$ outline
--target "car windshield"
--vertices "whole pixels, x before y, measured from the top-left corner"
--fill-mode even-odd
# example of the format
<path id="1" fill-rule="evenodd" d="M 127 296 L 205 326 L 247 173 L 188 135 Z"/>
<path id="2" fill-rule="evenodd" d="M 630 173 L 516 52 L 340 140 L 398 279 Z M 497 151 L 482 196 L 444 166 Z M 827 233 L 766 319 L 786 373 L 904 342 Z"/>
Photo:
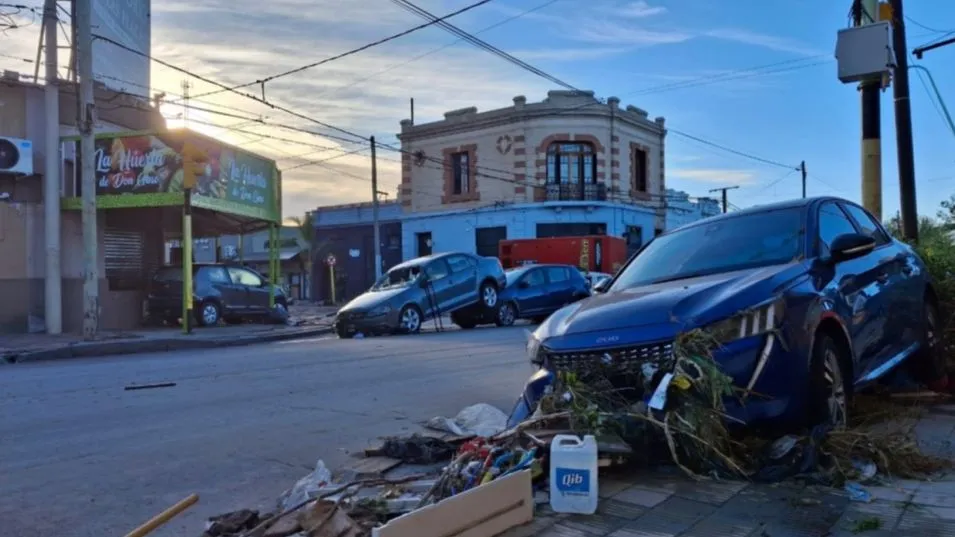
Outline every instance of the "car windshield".
<path id="1" fill-rule="evenodd" d="M 397 288 L 406 287 L 414 283 L 419 277 L 421 273 L 421 267 L 416 265 L 405 267 L 397 267 L 390 270 L 379 279 L 372 288 L 372 291 L 377 291 Z"/>
<path id="2" fill-rule="evenodd" d="M 510 286 L 516 282 L 520 277 L 526 273 L 528 269 L 525 267 L 520 268 L 516 268 L 505 271 L 506 281 L 506 285 Z"/>
<path id="3" fill-rule="evenodd" d="M 644 285 L 791 262 L 802 254 L 804 239 L 803 208 L 794 208 L 752 213 L 695 225 L 656 238 L 627 266 L 614 283 L 611 291 Z"/>

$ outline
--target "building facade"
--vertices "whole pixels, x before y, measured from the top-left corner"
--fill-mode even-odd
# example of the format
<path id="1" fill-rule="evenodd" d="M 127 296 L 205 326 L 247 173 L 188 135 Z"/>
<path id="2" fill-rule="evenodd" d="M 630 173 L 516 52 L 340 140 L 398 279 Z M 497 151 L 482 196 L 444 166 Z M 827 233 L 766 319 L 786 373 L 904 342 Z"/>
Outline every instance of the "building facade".
<path id="1" fill-rule="evenodd" d="M 0 332 L 40 331 L 44 327 L 45 231 L 43 192 L 44 159 L 47 152 L 61 149 L 45 147 L 44 86 L 27 82 L 24 74 L 7 71 L 0 78 L 0 136 L 27 139 L 33 143 L 33 174 L 26 176 L 0 176 L 0 290 L 5 306 L 0 309 Z M 119 289 L 110 281 L 112 245 L 128 241 L 131 222 L 120 214 L 102 213 L 98 215 L 101 328 L 131 329 L 130 318 L 138 319 L 141 308 L 141 294 Z M 68 332 L 79 331 L 82 326 L 83 257 L 81 217 L 79 211 L 61 211 L 62 329 Z M 96 129 L 97 133 L 164 129 L 166 125 L 162 115 L 143 100 L 109 90 L 97 83 L 95 93 L 98 109 Z M 68 81 L 60 81 L 59 120 L 61 136 L 76 135 L 76 86 Z M 154 265 L 161 262 L 161 235 L 139 238 L 143 241 L 156 244 L 156 249 L 143 249 L 139 242 L 144 264 Z M 73 175 L 73 163 L 63 157 L 63 194 L 74 188 L 68 178 Z"/>
<path id="2" fill-rule="evenodd" d="M 664 195 L 666 190 L 664 163 L 665 120 L 661 116 L 651 120 L 647 112 L 632 106 L 621 108 L 619 99 L 610 97 L 605 105 L 594 98 L 593 92 L 551 91 L 543 102 L 529 104 L 524 96 L 515 97 L 511 107 L 479 113 L 475 107 L 448 112 L 443 120 L 417 125 L 408 120 L 401 121 L 402 175 L 399 199 L 406 212 L 413 213 L 472 209 L 495 203 L 576 202 L 612 202 L 652 208 L 656 217 L 655 227 L 661 229 L 666 226 Z"/>

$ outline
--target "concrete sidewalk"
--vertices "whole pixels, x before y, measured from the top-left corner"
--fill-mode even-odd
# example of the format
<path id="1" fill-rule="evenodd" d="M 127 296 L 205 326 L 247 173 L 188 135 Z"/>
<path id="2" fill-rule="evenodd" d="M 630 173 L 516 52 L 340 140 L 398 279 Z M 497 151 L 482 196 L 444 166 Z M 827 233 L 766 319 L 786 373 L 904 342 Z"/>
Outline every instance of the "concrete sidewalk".
<path id="1" fill-rule="evenodd" d="M 872 497 L 872 502 L 852 501 L 844 490 L 785 482 L 771 485 L 731 481 L 693 481 L 675 471 L 650 471 L 629 475 L 601 475 L 599 511 L 594 516 L 554 514 L 547 505 L 539 506 L 534 522 L 507 532 L 502 537 L 840 537 L 855 535 L 879 537 L 891 535 L 908 536 L 955 536 L 955 476 L 946 476 L 936 481 L 886 480 L 878 486 L 865 486 Z M 955 427 L 955 404 L 929 407 L 916 429 L 923 452 L 952 458 L 955 452 L 952 447 Z"/>
<path id="2" fill-rule="evenodd" d="M 321 336 L 332 332 L 331 326 L 335 309 L 303 303 L 290 306 L 290 321 L 287 325 L 251 324 L 195 328 L 191 334 L 183 334 L 180 327 L 163 327 L 117 332 L 104 332 L 92 341 L 86 341 L 78 334 L 47 335 L 43 334 L 16 334 L 0 336 L 0 363 L 17 363 L 71 358 L 229 347 Z"/>

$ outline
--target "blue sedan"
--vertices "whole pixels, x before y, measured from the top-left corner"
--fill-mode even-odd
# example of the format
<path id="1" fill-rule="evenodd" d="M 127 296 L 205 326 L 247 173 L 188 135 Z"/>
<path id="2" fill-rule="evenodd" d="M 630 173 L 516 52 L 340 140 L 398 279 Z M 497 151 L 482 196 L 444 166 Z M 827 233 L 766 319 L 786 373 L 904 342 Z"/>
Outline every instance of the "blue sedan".
<path id="1" fill-rule="evenodd" d="M 530 265 L 506 271 L 507 285 L 500 295 L 500 305 L 496 322 L 500 326 L 510 326 L 519 318 L 531 319 L 536 322 L 542 321 L 555 311 L 566 305 L 590 296 L 590 290 L 586 280 L 576 268 L 566 265 L 549 265 Z"/>
<path id="2" fill-rule="evenodd" d="M 829 421 L 838 427 L 846 424 L 848 403 L 853 392 L 881 378 L 902 364 L 917 381 L 928 384 L 945 377 L 945 365 L 938 340 L 939 306 L 935 288 L 922 261 L 907 244 L 894 240 L 877 220 L 857 204 L 837 198 L 812 198 L 756 207 L 695 222 L 656 237 L 637 252 L 606 286 L 591 298 L 562 308 L 549 317 L 529 338 L 526 352 L 539 369 L 529 380 L 510 417 L 512 426 L 531 414 L 559 371 L 585 370 L 588 362 L 600 360 L 627 377 L 649 360 L 666 363 L 677 335 L 692 329 L 705 329 L 722 342 L 713 357 L 739 389 L 769 397 L 728 397 L 726 403 L 729 416 L 745 423 L 796 421 L 812 425 Z"/>

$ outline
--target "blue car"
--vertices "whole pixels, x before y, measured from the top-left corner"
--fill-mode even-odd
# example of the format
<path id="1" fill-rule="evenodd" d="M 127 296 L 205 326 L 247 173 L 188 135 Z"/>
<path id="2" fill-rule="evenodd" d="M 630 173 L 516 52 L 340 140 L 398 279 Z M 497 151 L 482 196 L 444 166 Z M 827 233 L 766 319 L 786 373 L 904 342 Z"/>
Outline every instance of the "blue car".
<path id="1" fill-rule="evenodd" d="M 846 423 L 848 402 L 853 392 L 880 379 L 901 364 L 914 379 L 926 384 L 945 378 L 945 365 L 938 340 L 939 302 L 925 265 L 909 246 L 892 238 L 877 220 L 856 203 L 829 197 L 796 200 L 752 208 L 702 220 L 657 236 L 636 253 L 605 287 L 590 298 L 565 307 L 551 315 L 529 338 L 526 353 L 539 370 L 531 377 L 510 416 L 512 426 L 529 417 L 559 371 L 585 370 L 588 362 L 600 360 L 626 378 L 644 363 L 668 356 L 679 333 L 695 329 L 708 330 L 722 342 L 713 356 L 738 387 L 762 396 L 726 398 L 728 415 L 747 424 L 800 422 L 812 425 L 829 421 L 838 427 Z"/>
<path id="2" fill-rule="evenodd" d="M 507 286 L 499 295 L 500 303 L 496 323 L 500 326 L 510 326 L 519 318 L 530 319 L 535 322 L 543 321 L 548 316 L 562 307 L 590 296 L 590 290 L 587 282 L 577 268 L 566 265 L 529 265 L 506 271 Z"/>

